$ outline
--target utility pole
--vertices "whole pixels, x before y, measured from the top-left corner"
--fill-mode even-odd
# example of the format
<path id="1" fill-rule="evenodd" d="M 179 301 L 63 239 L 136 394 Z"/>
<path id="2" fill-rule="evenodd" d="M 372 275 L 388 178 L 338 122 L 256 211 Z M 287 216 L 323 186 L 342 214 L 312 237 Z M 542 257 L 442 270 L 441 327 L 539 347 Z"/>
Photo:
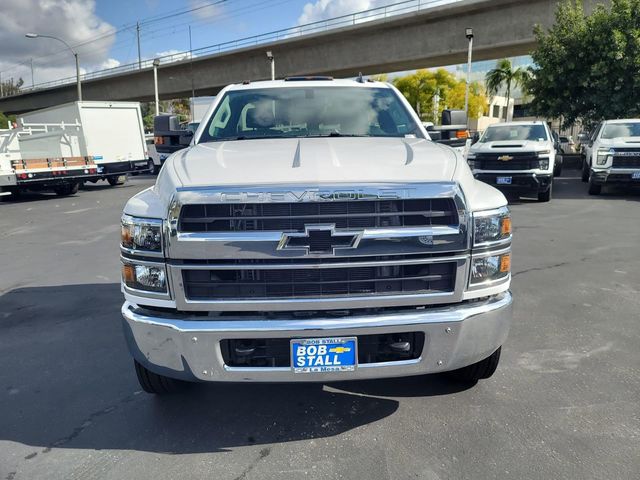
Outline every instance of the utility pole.
<path id="1" fill-rule="evenodd" d="M 1 71 L 0 74 L 0 97 L 3 97 L 4 95 L 3 90 L 2 73 Z"/>
<path id="2" fill-rule="evenodd" d="M 140 36 L 140 26 L 139 22 L 136 23 L 137 41 L 138 57 L 139 69 L 141 69 L 142 68 L 141 63 L 141 55 Z"/>
<path id="3" fill-rule="evenodd" d="M 33 62 L 33 58 L 31 58 L 30 61 L 31 74 L 32 84 L 32 89 L 34 86 L 34 77 Z"/>
<path id="4" fill-rule="evenodd" d="M 190 63 L 191 85 L 191 90 L 190 113 L 191 122 L 194 122 L 193 111 L 194 109 L 193 104 L 195 96 L 194 87 L 193 63 L 192 50 L 192 44 L 191 27 L 190 24 L 188 28 L 189 34 L 189 43 Z"/>

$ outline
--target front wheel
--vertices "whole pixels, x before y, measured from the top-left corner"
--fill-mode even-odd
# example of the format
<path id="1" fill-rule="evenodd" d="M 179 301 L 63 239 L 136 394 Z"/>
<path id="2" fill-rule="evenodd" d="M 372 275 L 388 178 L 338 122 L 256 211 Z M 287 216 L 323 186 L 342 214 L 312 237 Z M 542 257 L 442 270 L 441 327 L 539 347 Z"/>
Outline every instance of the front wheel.
<path id="1" fill-rule="evenodd" d="M 581 181 L 585 183 L 589 181 L 590 172 L 589 171 L 589 167 L 587 163 L 586 158 L 583 158 L 582 168 Z"/>
<path id="2" fill-rule="evenodd" d="M 123 185 L 126 181 L 128 176 L 124 175 L 114 175 L 107 177 L 107 179 L 108 183 L 112 186 Z"/>
<path id="3" fill-rule="evenodd" d="M 148 162 L 148 172 L 150 175 L 154 175 L 157 174 L 156 166 L 155 165 L 152 159 L 149 159 Z"/>
<path id="4" fill-rule="evenodd" d="M 592 179 L 589 180 L 589 184 L 588 191 L 589 195 L 600 195 L 602 190 L 602 185 L 600 184 L 595 184 Z"/>
<path id="5" fill-rule="evenodd" d="M 175 379 L 157 374 L 152 372 L 134 360 L 135 371 L 140 385 L 145 392 L 152 394 L 160 395 L 174 393 L 181 391 L 185 387 L 186 383 Z"/>
<path id="6" fill-rule="evenodd" d="M 561 176 L 563 165 L 563 157 L 561 156 L 557 156 L 555 161 L 554 168 L 554 177 L 558 177 Z"/>
<path id="7" fill-rule="evenodd" d="M 495 352 L 488 357 L 474 364 L 449 372 L 449 375 L 456 380 L 462 382 L 474 383 L 482 379 L 490 378 L 495 372 L 499 363 L 501 351 L 501 346 Z"/>
<path id="8" fill-rule="evenodd" d="M 552 196 L 553 184 L 553 179 L 549 187 L 546 191 L 538 193 L 538 201 L 541 202 L 548 202 L 551 200 Z"/>

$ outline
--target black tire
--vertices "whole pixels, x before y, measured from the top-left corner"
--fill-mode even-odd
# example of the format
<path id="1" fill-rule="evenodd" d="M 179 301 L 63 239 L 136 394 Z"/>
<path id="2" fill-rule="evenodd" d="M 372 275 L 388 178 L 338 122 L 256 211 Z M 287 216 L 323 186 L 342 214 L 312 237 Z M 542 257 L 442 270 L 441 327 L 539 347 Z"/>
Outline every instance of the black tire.
<path id="1" fill-rule="evenodd" d="M 134 360 L 135 371 L 140 385 L 145 392 L 158 395 L 169 394 L 178 392 L 184 389 L 186 383 L 181 381 L 157 374 L 150 371 L 136 361 Z"/>
<path id="2" fill-rule="evenodd" d="M 21 191 L 19 187 L 15 186 L 9 187 L 0 187 L 0 192 L 4 193 L 8 192 L 11 195 L 0 195 L 0 202 L 4 202 L 13 201 L 19 199 L 21 195 Z"/>
<path id="3" fill-rule="evenodd" d="M 553 179 L 552 179 L 549 187 L 546 191 L 538 193 L 538 201 L 541 202 L 548 202 L 550 201 L 552 197 L 553 183 Z"/>
<path id="4" fill-rule="evenodd" d="M 152 159 L 149 159 L 148 162 L 148 173 L 151 175 L 156 175 L 157 173 L 156 167 Z"/>
<path id="5" fill-rule="evenodd" d="M 74 195 L 78 192 L 80 184 L 78 183 L 72 183 L 70 184 L 64 184 L 54 187 L 54 191 L 57 195 L 61 196 L 65 196 Z"/>
<path id="6" fill-rule="evenodd" d="M 127 179 L 127 175 L 114 175 L 107 177 L 107 179 L 108 183 L 112 186 L 122 185 L 126 183 Z"/>
<path id="7" fill-rule="evenodd" d="M 474 383 L 480 380 L 490 378 L 495 372 L 499 363 L 501 352 L 501 346 L 495 352 L 488 357 L 476 363 L 448 373 L 455 380 L 466 383 Z"/>
<path id="8" fill-rule="evenodd" d="M 586 183 L 589 181 L 590 171 L 590 167 L 587 165 L 586 158 L 583 158 L 582 169 L 582 173 L 581 178 L 582 182 Z"/>
<path id="9" fill-rule="evenodd" d="M 561 176 L 562 171 L 563 167 L 563 156 L 559 155 L 556 158 L 554 167 L 554 171 L 553 173 L 554 177 L 558 177 Z"/>
<path id="10" fill-rule="evenodd" d="M 602 185 L 600 184 L 595 184 L 592 179 L 589 180 L 589 184 L 588 191 L 589 195 L 600 195 L 602 191 Z"/>

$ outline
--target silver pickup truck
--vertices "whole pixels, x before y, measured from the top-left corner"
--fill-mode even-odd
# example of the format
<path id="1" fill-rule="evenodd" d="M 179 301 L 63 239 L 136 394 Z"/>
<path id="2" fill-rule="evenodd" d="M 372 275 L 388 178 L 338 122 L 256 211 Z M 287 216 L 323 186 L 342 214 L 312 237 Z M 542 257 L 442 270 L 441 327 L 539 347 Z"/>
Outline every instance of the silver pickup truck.
<path id="1" fill-rule="evenodd" d="M 493 187 L 475 180 L 465 160 L 456 151 L 433 142 L 403 96 L 391 84 L 319 77 L 231 85 L 221 91 L 194 136 L 190 146 L 169 156 L 154 185 L 131 198 L 123 209 L 121 246 L 124 331 L 142 389 L 158 394 L 171 392 L 190 381 L 239 382 L 339 381 L 449 372 L 460 381 L 474 382 L 494 374 L 513 314 L 510 287 L 511 220 L 505 197 Z"/>

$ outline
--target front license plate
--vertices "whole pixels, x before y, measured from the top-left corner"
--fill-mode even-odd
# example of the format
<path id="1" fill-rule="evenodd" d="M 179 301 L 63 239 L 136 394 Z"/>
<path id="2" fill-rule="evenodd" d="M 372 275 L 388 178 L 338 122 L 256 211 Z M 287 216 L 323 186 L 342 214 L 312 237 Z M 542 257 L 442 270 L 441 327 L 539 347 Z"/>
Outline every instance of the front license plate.
<path id="1" fill-rule="evenodd" d="M 345 338 L 329 338 L 295 339 L 290 341 L 291 351 L 292 367 L 295 373 L 314 373 L 335 372 L 354 371 L 357 365 L 357 340 L 354 336 Z"/>
<path id="2" fill-rule="evenodd" d="M 632 175 L 632 179 L 635 180 L 640 180 L 640 172 L 633 172 Z"/>
<path id="3" fill-rule="evenodd" d="M 496 183 L 499 185 L 510 185 L 512 182 L 512 177 L 497 177 L 496 179 Z"/>

